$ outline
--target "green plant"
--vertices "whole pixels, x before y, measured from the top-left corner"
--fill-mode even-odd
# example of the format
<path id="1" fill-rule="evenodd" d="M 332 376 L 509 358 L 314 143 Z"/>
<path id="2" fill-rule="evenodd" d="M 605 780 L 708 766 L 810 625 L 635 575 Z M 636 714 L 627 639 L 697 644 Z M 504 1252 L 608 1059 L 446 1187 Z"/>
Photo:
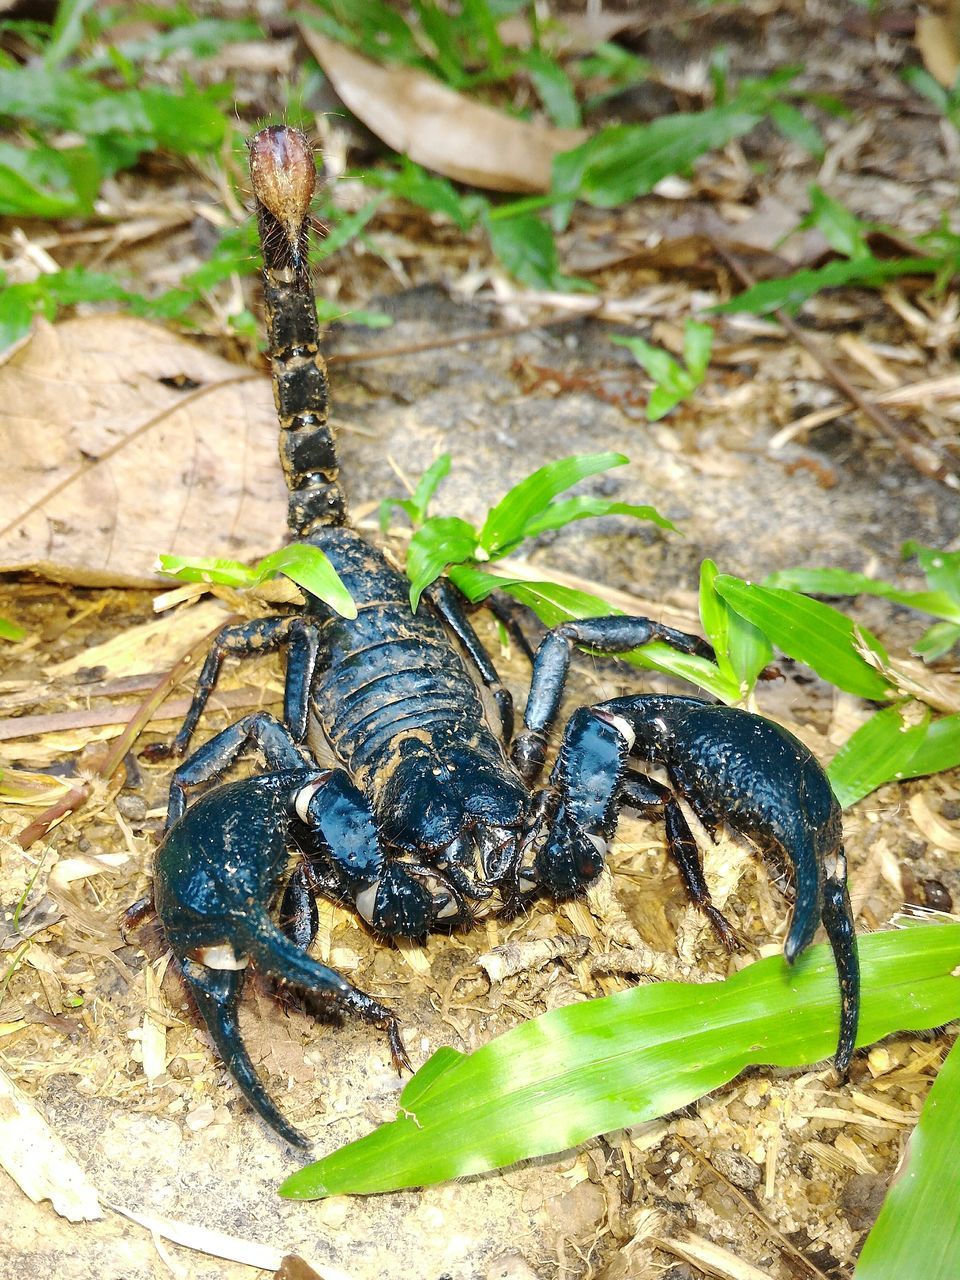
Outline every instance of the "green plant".
<path id="1" fill-rule="evenodd" d="M 655 384 L 647 405 L 646 416 L 649 421 L 656 421 L 663 417 L 681 401 L 690 397 L 703 381 L 709 364 L 713 335 L 711 326 L 688 318 L 683 332 L 683 364 L 661 348 L 655 347 L 638 337 L 617 335 L 612 338 L 613 342 L 628 349 Z"/>
<path id="2" fill-rule="evenodd" d="M 468 1055 L 442 1047 L 422 1066 L 400 1094 L 397 1118 L 286 1179 L 279 1194 L 303 1200 L 345 1193 L 368 1193 L 433 1183 L 564 1150 L 592 1136 L 668 1114 L 729 1081 L 751 1063 L 799 1067 L 819 1060 L 833 1048 L 838 987 L 829 949 L 816 946 L 790 970 L 779 956 L 755 962 L 724 982 L 697 984 L 661 983 L 567 1006 L 521 1024 Z M 960 981 L 955 972 L 960 949 L 960 924 L 941 924 L 865 936 L 859 940 L 864 992 L 858 1043 L 867 1044 L 896 1030 L 925 1028 L 960 1015 Z"/>
<path id="3" fill-rule="evenodd" d="M 343 617 L 356 618 L 357 610 L 349 593 L 325 554 L 317 548 L 301 543 L 293 543 L 265 557 L 252 568 L 234 560 L 215 557 L 185 557 L 162 554 L 158 557 L 157 570 L 183 581 L 216 584 L 238 589 L 253 589 L 265 581 L 283 575 L 326 603 Z"/>

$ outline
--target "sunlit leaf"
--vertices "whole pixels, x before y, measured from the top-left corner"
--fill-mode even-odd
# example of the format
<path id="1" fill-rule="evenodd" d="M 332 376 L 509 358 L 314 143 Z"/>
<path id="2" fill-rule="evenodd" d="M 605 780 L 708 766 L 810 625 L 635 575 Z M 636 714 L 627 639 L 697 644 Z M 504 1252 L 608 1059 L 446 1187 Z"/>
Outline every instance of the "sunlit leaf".
<path id="1" fill-rule="evenodd" d="M 927 629 L 921 639 L 912 646 L 912 651 L 926 661 L 931 662 L 944 655 L 960 642 L 960 625 L 947 622 L 939 622 Z"/>
<path id="2" fill-rule="evenodd" d="M 589 455 L 574 455 L 548 464 L 540 468 L 511 489 L 489 512 L 479 535 L 479 542 L 490 556 L 502 554 L 523 538 L 532 520 L 541 515 L 555 497 L 582 479 L 627 463 L 629 459 L 623 454 L 609 452 Z"/>
<path id="3" fill-rule="evenodd" d="M 917 1126 L 909 1139 L 900 1169 L 895 1175 L 879 1215 L 861 1251 L 854 1274 L 854 1280 L 903 1280 L 914 1276 L 929 1280 L 954 1280 L 960 1273 L 960 1170 L 956 1156 L 956 1141 L 960 1126 L 960 1045 L 955 1044 L 943 1065 L 924 1104 Z"/>
<path id="4" fill-rule="evenodd" d="M 588 496 L 581 496 L 550 503 L 540 515 L 533 517 L 524 529 L 524 538 L 532 537 L 547 530 L 559 529 L 575 521 L 587 518 L 614 515 L 622 515 L 652 522 L 662 529 L 678 532 L 675 525 L 656 511 L 652 506 L 632 504 Z"/>
<path id="5" fill-rule="evenodd" d="M 18 642 L 24 639 L 26 635 L 26 631 L 19 625 L 3 617 L 0 617 L 0 639 L 6 640 L 12 642 Z"/>
<path id="6" fill-rule="evenodd" d="M 912 591 L 900 589 L 889 583 L 858 573 L 832 568 L 815 569 L 807 568 L 795 568 L 776 572 L 765 579 L 764 585 L 784 588 L 809 594 L 838 596 L 867 594 L 885 598 L 960 624 L 960 599 L 953 597 L 945 591 Z"/>
<path id="7" fill-rule="evenodd" d="M 596 1135 L 671 1113 L 726 1083 L 751 1063 L 793 1068 L 819 1061 L 835 1049 L 839 1011 L 837 976 L 829 948 L 813 947 L 791 970 L 778 955 L 752 964 L 723 982 L 702 984 L 661 983 L 567 1006 L 520 1025 L 467 1056 L 444 1050 L 413 1077 L 400 1097 L 398 1118 L 288 1178 L 279 1190 L 285 1197 L 307 1199 L 342 1193 L 370 1193 L 435 1183 L 566 1149 Z M 898 1030 L 928 1028 L 960 1015 L 960 925 L 946 924 L 860 937 L 863 998 L 857 1044 L 865 1044 Z"/>
<path id="8" fill-rule="evenodd" d="M 349 593 L 325 554 L 317 548 L 301 543 L 294 543 L 268 555 L 252 567 L 231 559 L 212 557 L 183 557 L 164 554 L 158 556 L 157 569 L 185 581 L 224 585 L 239 589 L 250 589 L 273 577 L 283 574 L 329 605 L 344 617 L 356 618 L 357 610 Z"/>
<path id="9" fill-rule="evenodd" d="M 960 763 L 960 713 L 940 717 L 930 721 L 916 750 L 903 770 L 902 776 L 906 778 L 924 776 L 957 767 Z"/>
<path id="10" fill-rule="evenodd" d="M 414 534 L 408 547 L 406 569 L 411 582 L 410 595 L 411 608 L 416 612 L 422 592 L 451 564 L 459 564 L 474 557 L 478 548 L 478 535 L 474 527 L 459 517 L 430 517 Z"/>
<path id="11" fill-rule="evenodd" d="M 841 689 L 865 698 L 885 701 L 893 688 L 859 653 L 857 647 L 858 637 L 886 662 L 886 653 L 878 640 L 864 628 L 856 626 L 850 618 L 827 605 L 795 592 L 751 584 L 727 575 L 720 575 L 715 582 L 716 589 L 732 608 L 761 630 L 777 648 L 789 656 L 810 666 L 821 676 Z"/>
<path id="12" fill-rule="evenodd" d="M 905 721 L 900 707 L 892 706 L 876 712 L 850 737 L 831 762 L 827 772 L 836 797 L 845 809 L 886 782 L 910 776 L 909 766 L 927 732 L 930 717 L 926 715 L 920 723 L 910 724 Z"/>
<path id="13" fill-rule="evenodd" d="M 915 554 L 932 590 L 945 592 L 955 601 L 960 602 L 960 551 L 947 552 L 920 544 L 912 540 L 903 543 L 902 553 L 906 557 Z"/>

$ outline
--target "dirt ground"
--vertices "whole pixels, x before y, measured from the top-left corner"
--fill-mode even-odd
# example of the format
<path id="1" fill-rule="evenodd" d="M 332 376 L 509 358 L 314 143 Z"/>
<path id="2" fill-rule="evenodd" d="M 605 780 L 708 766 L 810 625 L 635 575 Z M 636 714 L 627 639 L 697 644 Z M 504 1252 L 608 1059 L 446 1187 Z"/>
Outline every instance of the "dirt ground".
<path id="1" fill-rule="evenodd" d="M 144 893 L 165 807 L 169 768 L 137 759 L 142 743 L 169 736 L 176 722 L 155 718 L 129 757 L 122 789 L 94 782 L 89 800 L 23 853 L 16 836 L 63 791 L 42 790 L 32 807 L 2 796 L 0 866 L 0 1063 L 78 1160 L 104 1204 L 166 1223 L 152 1230 L 107 1207 L 102 1220 L 73 1225 L 0 1174 L 0 1280 L 55 1274 L 65 1280 L 148 1280 L 169 1275 L 218 1280 L 277 1271 L 269 1251 L 298 1254 L 330 1280 L 398 1275 L 440 1280 L 735 1276 L 848 1277 L 949 1037 L 899 1037 L 856 1057 L 848 1086 L 837 1087 L 829 1067 L 803 1072 L 753 1071 L 676 1116 L 597 1139 L 576 1151 L 421 1191 L 309 1204 L 281 1202 L 275 1188 L 300 1163 L 254 1118 L 212 1052 L 152 922 L 125 940 L 117 930 L 119 911 Z M 568 575 L 622 605 L 695 629 L 697 571 L 703 557 L 751 580 L 795 564 L 833 565 L 922 585 L 899 560 L 903 540 L 958 549 L 957 493 L 915 468 L 840 397 L 817 362 L 778 326 L 744 317 L 718 319 L 714 360 L 703 389 L 661 424 L 647 424 L 640 409 L 648 383 L 599 317 L 446 347 L 437 341 L 542 319 L 475 242 L 467 249 L 408 209 L 389 205 L 371 230 L 383 257 L 353 249 L 326 262 L 320 288 L 390 313 L 390 330 L 334 326 L 327 343 L 343 468 L 356 520 L 373 530 L 375 505 L 447 450 L 455 462 L 435 509 L 473 518 L 534 467 L 569 453 L 619 449 L 632 460 L 584 490 L 656 505 L 683 536 L 616 519 L 588 521 L 540 538 L 527 558 L 540 577 Z M 715 302 L 730 282 L 694 231 L 710 213 L 743 231 L 750 218 L 797 222 L 814 179 L 860 214 L 916 234 L 954 200 L 956 142 L 895 76 L 910 47 L 900 9 L 875 33 L 858 6 L 768 3 L 725 7 L 686 24 L 651 23 L 632 44 L 676 82 L 639 88 L 616 105 L 625 120 L 676 108 L 682 72 L 694 83 L 705 50 L 724 43 L 737 76 L 803 60 L 809 83 L 851 96 L 856 118 L 823 124 L 829 150 L 822 167 L 763 127 L 705 161 L 683 185 L 615 211 L 580 212 L 563 243 L 568 270 L 589 275 L 607 301 L 631 299 L 634 330 L 670 346 L 691 308 Z M 442 1043 L 466 1050 L 544 1009 L 624 987 L 643 975 L 601 974 L 602 962 L 630 939 L 716 975 L 753 957 L 729 959 L 687 904 L 656 824 L 624 818 L 605 878 L 583 904 L 535 906 L 527 918 L 403 948 L 379 945 L 348 911 L 324 908 L 317 954 L 399 1012 L 415 1066 Z M 76 784 L 90 777 L 148 689 L 238 602 L 206 596 L 156 615 L 153 590 L 108 584 L 67 586 L 40 575 L 8 574 L 0 583 L 0 616 L 16 616 L 29 638 L 0 652 L 4 763 Z M 285 1112 L 327 1152 L 393 1115 L 400 1085 L 378 1033 L 284 1009 L 253 983 L 242 1022 L 253 1057 Z M 884 928 L 904 901 L 949 911 L 960 898 L 957 772 L 877 790 L 844 817 L 851 892 L 861 929 Z M 866 393 L 950 372 L 960 324 L 950 296 L 933 302 L 896 289 L 821 297 L 801 314 L 802 326 Z M 269 380 L 215 334 L 191 342 L 198 360 L 230 358 L 244 376 L 246 513 L 199 545 L 162 541 L 154 550 L 213 550 L 249 559 L 282 543 L 285 499 L 273 449 Z M 759 709 L 789 725 L 826 761 L 870 709 L 783 660 L 783 678 L 759 689 Z M 730 840 L 704 850 L 716 902 L 765 954 L 781 946 L 789 908 L 755 860 Z M 145 447 L 143 479 L 88 513 L 66 492 L 46 514 L 72 526 L 108 526 L 126 495 L 136 511 L 163 504 L 166 481 L 154 476 L 184 437 Z M 492 982 L 476 959 L 499 945 L 555 936 L 587 936 L 591 953 Z M 210 734 L 251 705 L 280 709 L 281 665 L 267 658 L 224 677 L 226 696 L 204 722 Z M 669 685 L 615 663 L 579 659 L 568 705 Z M 895 654 L 905 654 L 924 628 L 916 612 L 862 599 L 855 610 Z M 127 264 L 148 276 L 197 251 L 188 228 L 131 249 Z M 184 426 L 194 453 L 175 453 L 183 485 L 217 485 L 218 459 L 205 456 L 203 409 Z M 954 438 L 960 402 L 928 401 L 897 410 L 937 441 Z M 521 655 L 501 653 L 495 625 L 481 612 L 476 625 L 522 708 L 529 671 Z M 170 1241 L 173 1222 L 232 1236 L 241 1264 Z M 125 178 L 145 198 L 187 198 L 196 177 L 148 171 Z M 838 416 L 773 448 L 774 433 L 831 404 Z M 82 319 L 34 336 L 67 357 Z M 275 110 L 275 92 L 249 71 L 247 106 Z M 684 260 L 650 252 L 658 235 L 674 244 L 690 225 Z M 710 1271 L 691 1261 L 691 1237 L 721 1249 Z M 0 373 L 29 379 L 30 343 Z M 42 714 L 56 719 L 18 737 L 15 720 Z M 162 367 L 170 377 L 190 371 L 179 346 Z M 422 351 L 362 361 L 408 343 Z M 800 236 L 778 252 L 810 255 Z M 292 35 L 283 57 L 303 57 Z"/>

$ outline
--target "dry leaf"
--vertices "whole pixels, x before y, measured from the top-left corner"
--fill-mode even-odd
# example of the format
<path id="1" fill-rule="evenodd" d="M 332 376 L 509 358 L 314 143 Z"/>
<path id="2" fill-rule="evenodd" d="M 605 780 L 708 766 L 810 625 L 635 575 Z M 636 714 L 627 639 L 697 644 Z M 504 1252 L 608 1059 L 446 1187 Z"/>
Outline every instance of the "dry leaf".
<path id="1" fill-rule="evenodd" d="M 928 72 L 946 89 L 950 89 L 954 83 L 960 63 L 960 6 L 954 1 L 948 5 L 946 14 L 924 14 L 917 17 L 915 31 L 915 42 Z"/>
<path id="2" fill-rule="evenodd" d="M 73 1222 L 93 1220 L 102 1217 L 96 1190 L 83 1171 L 40 1113 L 4 1072 L 0 1069 L 0 1164 L 34 1203 L 49 1199 L 57 1213 Z"/>
<path id="3" fill-rule="evenodd" d="M 509 192 L 544 192 L 550 189 L 552 157 L 579 144 L 589 135 L 583 130 L 560 130 L 519 120 L 454 92 L 426 73 L 404 66 L 382 66 L 305 27 L 302 35 L 343 102 L 357 118 L 389 146 L 427 168 L 459 181 L 487 189 Z"/>
<path id="4" fill-rule="evenodd" d="M 159 552 L 252 559 L 274 549 L 281 542 L 285 507 L 282 478 L 276 463 L 276 419 L 269 380 L 207 353 L 198 346 L 146 320 L 99 315 L 54 326 L 38 319 L 32 339 L 0 366 L 0 442 L 6 464 L 0 476 L 0 571 L 35 568 L 52 577 L 85 585 L 149 585 L 157 580 L 153 564 Z M 178 389 L 162 380 L 189 378 L 190 387 Z"/>

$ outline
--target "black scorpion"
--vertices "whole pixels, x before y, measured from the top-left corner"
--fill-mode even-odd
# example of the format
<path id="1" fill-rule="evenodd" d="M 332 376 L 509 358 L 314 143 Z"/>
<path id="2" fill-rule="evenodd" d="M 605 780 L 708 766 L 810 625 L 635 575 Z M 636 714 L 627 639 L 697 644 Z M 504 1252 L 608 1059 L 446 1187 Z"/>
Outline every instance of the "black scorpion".
<path id="1" fill-rule="evenodd" d="M 479 903 L 497 893 L 504 915 L 515 914 L 535 892 L 562 899 L 578 896 L 599 874 L 622 807 L 665 818 L 668 847 L 687 889 L 727 946 L 736 944 L 732 928 L 710 901 L 698 850 L 677 798 L 683 797 L 712 834 L 722 821 L 792 868 L 796 898 L 784 954 L 791 963 L 812 938 L 822 917 L 835 956 L 842 996 L 836 1067 L 845 1073 L 853 1051 L 858 1016 L 859 978 L 838 806 L 822 768 L 799 740 L 766 718 L 688 697 L 645 695 L 618 698 L 574 712 L 566 727 L 548 783 L 536 789 L 574 646 L 621 654 L 658 638 L 686 652 L 713 655 L 703 641 L 641 617 L 608 617 L 564 624 L 548 632 L 536 654 L 523 731 L 512 741 L 512 701 L 468 620 L 460 595 L 442 578 L 412 614 L 406 579 L 348 524 L 327 408 L 327 385 L 307 264 L 309 209 L 315 181 L 314 157 L 299 131 L 279 126 L 261 130 L 248 145 L 264 263 L 263 282 L 282 462 L 289 490 L 289 523 L 295 538 L 325 552 L 358 606 L 356 619 L 343 618 L 308 592 L 304 609 L 224 628 L 207 655 L 187 717 L 171 745 L 152 748 L 151 756 L 184 755 L 225 658 L 286 649 L 284 721 L 262 712 L 245 717 L 197 749 L 173 774 L 167 832 L 154 861 L 154 901 L 166 936 L 217 1047 L 248 1101 L 281 1136 L 300 1146 L 307 1140 L 284 1119 L 261 1084 L 239 1034 L 237 1008 L 248 963 L 386 1029 L 397 1066 L 407 1062 L 395 1015 L 306 953 L 317 928 L 316 896 L 351 902 L 375 931 L 388 937 L 412 937 L 469 924 Z M 187 808 L 187 792 L 213 784 L 251 744 L 266 758 L 266 773 L 207 789 Z M 451 632 L 499 708 L 500 736 L 488 728 L 479 694 Z M 670 786 L 655 782 L 630 766 L 632 757 L 665 767 Z M 324 770 L 306 748 L 331 748 L 340 766 Z"/>

